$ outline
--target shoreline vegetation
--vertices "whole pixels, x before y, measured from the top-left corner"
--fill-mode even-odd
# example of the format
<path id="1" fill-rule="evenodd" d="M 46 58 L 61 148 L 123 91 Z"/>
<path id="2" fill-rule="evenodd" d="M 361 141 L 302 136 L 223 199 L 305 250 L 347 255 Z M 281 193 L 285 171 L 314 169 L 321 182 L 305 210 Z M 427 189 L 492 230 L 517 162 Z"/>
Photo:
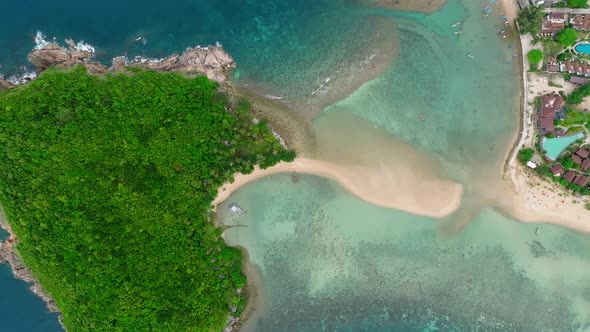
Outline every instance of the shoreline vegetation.
<path id="1" fill-rule="evenodd" d="M 525 145 L 533 146 L 537 132 L 536 126 L 532 119 L 533 110 L 529 110 L 534 104 L 534 100 L 537 96 L 558 89 L 541 83 L 538 77 L 535 82 L 531 82 L 534 73 L 528 71 L 529 67 L 527 55 L 532 49 L 532 36 L 519 32 L 518 39 L 520 54 L 519 58 L 521 66 L 520 71 L 521 93 L 519 119 L 519 129 L 510 150 L 503 167 L 503 179 L 510 187 L 513 193 L 513 198 L 509 205 L 502 208 L 521 222 L 542 223 L 551 223 L 590 234 L 590 223 L 583 217 L 589 213 L 580 199 L 572 195 L 558 184 L 550 182 L 538 176 L 518 162 L 518 153 Z M 516 19 L 518 8 L 516 1 L 502 1 L 503 8 L 512 22 Z"/>

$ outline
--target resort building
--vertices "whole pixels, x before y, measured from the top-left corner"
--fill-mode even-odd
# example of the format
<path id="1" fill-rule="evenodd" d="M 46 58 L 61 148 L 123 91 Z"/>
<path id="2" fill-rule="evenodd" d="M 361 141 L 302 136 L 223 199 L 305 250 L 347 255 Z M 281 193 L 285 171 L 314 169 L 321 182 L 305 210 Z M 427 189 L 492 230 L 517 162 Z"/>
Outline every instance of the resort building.
<path id="1" fill-rule="evenodd" d="M 539 34 L 541 36 L 554 36 L 558 32 L 564 29 L 565 25 L 567 21 L 568 15 L 567 13 L 551 13 L 542 20 L 541 27 Z"/>
<path id="2" fill-rule="evenodd" d="M 554 122 L 558 111 L 560 111 L 564 104 L 564 99 L 558 94 L 552 93 L 554 94 L 546 94 L 541 97 L 541 104 L 539 112 L 539 126 L 541 134 L 554 133 L 555 129 L 554 126 Z"/>
<path id="3" fill-rule="evenodd" d="M 545 65 L 545 69 L 546 71 L 554 73 L 560 71 L 560 66 L 558 62 L 557 63 L 557 58 L 554 56 L 550 56 L 552 57 L 549 57 L 547 62 Z"/>
<path id="4" fill-rule="evenodd" d="M 564 178 L 565 178 L 566 181 L 570 183 L 573 183 L 574 179 L 576 175 L 577 174 L 573 171 L 571 170 L 567 172 Z"/>
<path id="5" fill-rule="evenodd" d="M 575 154 L 571 156 L 571 158 L 575 164 L 581 165 L 582 163 L 582 158 L 580 158 L 577 154 L 576 156 Z"/>
<path id="6" fill-rule="evenodd" d="M 565 171 L 562 165 L 560 164 L 554 164 L 551 169 L 552 174 L 557 177 L 560 177 Z"/>
<path id="7" fill-rule="evenodd" d="M 589 169 L 590 167 L 590 159 L 586 159 L 582 162 L 581 169 L 585 171 Z"/>
<path id="8" fill-rule="evenodd" d="M 577 155 L 582 158 L 588 158 L 589 154 L 590 156 L 590 151 L 587 150 L 583 148 L 579 148 L 576 152 L 576 156 Z"/>
<path id="9" fill-rule="evenodd" d="M 590 181 L 590 180 L 587 176 L 580 174 L 578 175 L 577 175 L 574 181 L 574 184 L 576 184 L 581 187 L 583 187 L 587 186 Z"/>
<path id="10" fill-rule="evenodd" d="M 575 29 L 577 30 L 586 31 L 590 31 L 590 15 L 583 14 L 581 15 L 574 15 L 570 20 L 570 22 Z"/>
<path id="11" fill-rule="evenodd" d="M 540 6 L 542 5 L 548 7 L 555 5 L 557 3 L 562 2 L 562 0 L 531 0 L 531 3 L 536 6 Z"/>
<path id="12" fill-rule="evenodd" d="M 590 65 L 587 61 L 583 60 L 576 61 L 574 60 L 570 61 L 568 60 L 560 62 L 559 67 L 559 72 L 568 72 L 566 73 L 582 76 L 590 77 Z"/>
<path id="13" fill-rule="evenodd" d="M 574 76 L 570 78 L 570 82 L 574 84 L 583 85 L 589 82 L 589 79 L 587 78 L 585 78 Z"/>

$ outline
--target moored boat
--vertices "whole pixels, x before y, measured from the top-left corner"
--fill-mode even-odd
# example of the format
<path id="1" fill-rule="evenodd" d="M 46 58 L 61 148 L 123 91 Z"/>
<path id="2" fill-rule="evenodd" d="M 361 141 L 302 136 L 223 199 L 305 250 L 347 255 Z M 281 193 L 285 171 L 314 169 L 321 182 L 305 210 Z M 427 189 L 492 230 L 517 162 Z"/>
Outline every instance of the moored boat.
<path id="1" fill-rule="evenodd" d="M 464 30 L 460 30 L 456 31 L 452 34 L 457 35 L 458 35 L 462 33 L 463 31 Z"/>
<path id="2" fill-rule="evenodd" d="M 467 57 L 471 59 L 475 59 L 475 56 L 473 55 L 469 52 L 468 54 L 467 52 Z"/>
<path id="3" fill-rule="evenodd" d="M 454 28 L 459 26 L 463 23 L 459 22 L 457 22 L 453 24 L 452 23 L 451 27 Z"/>

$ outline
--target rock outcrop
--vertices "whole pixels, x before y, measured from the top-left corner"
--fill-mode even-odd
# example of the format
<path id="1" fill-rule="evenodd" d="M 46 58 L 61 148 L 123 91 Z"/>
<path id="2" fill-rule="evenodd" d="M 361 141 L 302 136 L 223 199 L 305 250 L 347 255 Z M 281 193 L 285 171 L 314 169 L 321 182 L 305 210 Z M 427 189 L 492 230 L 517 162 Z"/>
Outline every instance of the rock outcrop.
<path id="1" fill-rule="evenodd" d="M 93 53 L 87 50 L 79 49 L 72 40 L 66 40 L 69 48 L 65 48 L 55 43 L 49 43 L 41 48 L 35 49 L 29 54 L 28 59 L 39 71 L 43 71 L 50 67 L 62 68 L 68 68 L 78 64 L 82 64 L 87 67 L 89 72 L 95 74 L 99 74 L 108 71 L 108 69 L 100 63 L 92 61 Z"/>
<path id="2" fill-rule="evenodd" d="M 232 57 L 219 45 L 213 46 L 188 48 L 180 55 L 174 54 L 162 59 L 152 59 L 144 57 L 139 57 L 129 60 L 122 56 L 113 58 L 111 68 L 107 68 L 98 62 L 93 61 L 93 52 L 86 49 L 82 49 L 71 40 L 67 40 L 68 48 L 63 47 L 55 43 L 50 43 L 40 48 L 33 50 L 29 55 L 29 60 L 40 72 L 50 67 L 67 68 L 80 64 L 85 65 L 91 74 L 101 74 L 110 71 L 118 71 L 126 66 L 143 68 L 161 71 L 188 72 L 198 72 L 207 75 L 208 78 L 217 82 L 222 82 L 228 79 L 229 75 L 236 65 Z"/>
<path id="3" fill-rule="evenodd" d="M 204 74 L 210 79 L 217 82 L 222 82 L 228 79 L 229 75 L 236 66 L 234 59 L 219 45 L 214 46 L 188 48 L 180 55 L 174 54 L 162 59 L 152 59 L 141 57 L 137 57 L 130 61 L 122 57 L 114 58 L 112 63 L 111 70 L 118 70 L 125 66 L 145 68 L 160 71 L 189 72 L 198 72 Z"/>
<path id="4" fill-rule="evenodd" d="M 13 84 L 7 81 L 0 79 L 0 90 L 4 90 L 12 87 L 13 85 Z"/>

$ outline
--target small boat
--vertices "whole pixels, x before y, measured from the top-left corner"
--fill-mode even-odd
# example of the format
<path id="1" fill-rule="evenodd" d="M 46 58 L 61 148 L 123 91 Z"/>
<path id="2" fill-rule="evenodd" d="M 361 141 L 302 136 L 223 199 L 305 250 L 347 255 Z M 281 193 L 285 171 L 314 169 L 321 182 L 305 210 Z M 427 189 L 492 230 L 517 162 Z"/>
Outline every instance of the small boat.
<path id="1" fill-rule="evenodd" d="M 138 42 L 142 40 L 143 38 L 143 36 L 139 35 L 141 36 L 138 36 L 135 40 L 135 42 Z"/>
<path id="2" fill-rule="evenodd" d="M 467 57 L 471 59 L 475 59 L 475 56 L 470 53 L 467 53 Z"/>
<path id="3" fill-rule="evenodd" d="M 509 22 L 508 21 L 504 21 L 504 23 L 507 27 L 509 24 Z"/>
<path id="4" fill-rule="evenodd" d="M 462 33 L 463 31 L 464 30 L 460 30 L 456 31 L 452 34 L 457 35 L 458 35 Z"/>
<path id="5" fill-rule="evenodd" d="M 459 26 L 463 23 L 459 22 L 457 22 L 453 24 L 452 23 L 451 27 L 454 28 Z"/>
<path id="6" fill-rule="evenodd" d="M 421 114 L 419 114 L 419 118 L 424 122 L 425 122 L 425 119 L 423 115 Z"/>
<path id="7" fill-rule="evenodd" d="M 507 38 L 507 35 L 505 34 L 500 37 L 503 39 Z"/>
<path id="8" fill-rule="evenodd" d="M 501 35 L 506 33 L 506 30 L 500 30 L 502 31 L 498 32 L 498 35 Z"/>
<path id="9" fill-rule="evenodd" d="M 535 235 L 539 235 L 540 231 L 538 226 L 535 231 Z"/>
<path id="10" fill-rule="evenodd" d="M 489 16 L 488 14 L 483 14 L 482 17 L 485 18 Z"/>

